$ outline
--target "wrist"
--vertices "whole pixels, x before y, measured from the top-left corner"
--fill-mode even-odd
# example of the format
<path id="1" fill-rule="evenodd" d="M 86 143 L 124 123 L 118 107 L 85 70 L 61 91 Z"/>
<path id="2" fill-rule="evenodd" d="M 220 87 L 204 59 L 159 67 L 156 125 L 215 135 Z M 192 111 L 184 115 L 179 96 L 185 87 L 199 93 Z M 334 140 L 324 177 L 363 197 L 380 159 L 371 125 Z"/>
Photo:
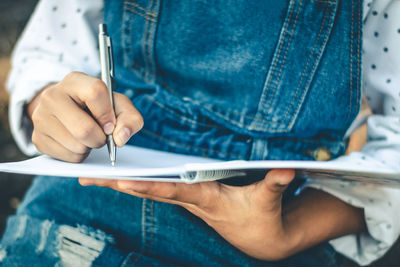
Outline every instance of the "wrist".
<path id="1" fill-rule="evenodd" d="M 305 236 L 306 231 L 299 223 L 302 219 L 298 217 L 303 215 L 299 212 L 301 208 L 297 202 L 293 201 L 292 203 L 283 209 L 282 216 L 282 225 L 285 243 L 286 243 L 285 251 L 286 257 L 293 255 L 303 250 L 306 239 Z"/>
<path id="2" fill-rule="evenodd" d="M 287 250 L 289 256 L 314 246 L 320 243 L 342 236 L 359 232 L 365 230 L 365 225 L 363 209 L 357 208 L 347 204 L 339 199 L 329 194 L 319 190 L 308 188 L 302 192 L 299 196 L 297 196 L 285 206 L 282 215 L 283 226 L 285 230 L 286 239 L 288 244 Z"/>
<path id="3" fill-rule="evenodd" d="M 264 225 L 258 229 L 264 229 L 255 233 L 251 232 L 246 236 L 251 242 L 246 249 L 238 248 L 251 256 L 261 260 L 270 261 L 278 261 L 289 257 L 300 251 L 301 244 L 303 239 L 303 232 L 297 224 L 296 212 L 289 211 L 280 213 L 275 218 L 275 220 L 266 222 L 264 221 L 258 223 Z M 258 228 L 256 224 L 253 228 Z"/>
<path id="4" fill-rule="evenodd" d="M 269 251 L 268 254 L 263 260 L 272 261 L 276 261 L 283 260 L 299 252 L 298 247 L 301 242 L 302 238 L 301 236 L 302 232 L 296 227 L 295 220 L 292 220 L 283 216 L 282 219 L 282 229 L 279 235 L 276 235 L 276 238 L 274 238 L 274 242 L 270 244 L 266 247 L 265 251 Z M 288 221 L 291 220 L 291 222 Z"/>

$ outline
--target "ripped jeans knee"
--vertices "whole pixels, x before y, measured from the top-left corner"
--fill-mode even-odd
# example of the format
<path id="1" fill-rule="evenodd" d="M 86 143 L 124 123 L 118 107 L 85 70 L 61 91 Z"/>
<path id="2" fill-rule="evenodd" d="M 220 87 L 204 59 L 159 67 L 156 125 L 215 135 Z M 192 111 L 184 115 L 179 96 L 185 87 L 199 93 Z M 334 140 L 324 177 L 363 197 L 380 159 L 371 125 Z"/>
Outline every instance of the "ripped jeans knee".
<path id="1" fill-rule="evenodd" d="M 101 230 L 82 225 L 73 226 L 62 224 L 57 224 L 53 221 L 36 219 L 26 215 L 11 216 L 7 223 L 7 227 L 0 246 L 0 266 L 32 266 L 81 266 L 83 267 L 104 264 L 95 264 L 103 254 L 108 252 L 113 249 L 114 238 L 110 235 Z M 119 266 L 125 256 L 114 252 L 112 254 L 114 258 L 106 257 L 107 266 Z"/>

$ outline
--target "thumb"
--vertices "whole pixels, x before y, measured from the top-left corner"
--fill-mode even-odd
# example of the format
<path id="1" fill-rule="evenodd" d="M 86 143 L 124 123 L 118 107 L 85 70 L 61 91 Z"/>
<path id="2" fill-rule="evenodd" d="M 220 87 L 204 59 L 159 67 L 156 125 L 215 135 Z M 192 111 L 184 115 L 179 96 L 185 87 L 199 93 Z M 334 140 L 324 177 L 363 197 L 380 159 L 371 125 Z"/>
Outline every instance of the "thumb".
<path id="1" fill-rule="evenodd" d="M 143 118 L 139 112 L 134 106 L 129 98 L 124 95 L 118 93 L 114 93 L 114 99 L 115 111 L 117 119 L 116 125 L 115 129 L 113 133 L 113 138 L 117 146 L 121 147 L 127 143 L 131 136 L 140 130 L 143 126 Z"/>
<path id="2" fill-rule="evenodd" d="M 257 184 L 257 190 L 260 196 L 264 201 L 268 199 L 267 203 L 268 202 L 281 200 L 282 193 L 284 192 L 295 176 L 295 171 L 292 169 L 273 169 L 267 173 L 264 179 Z"/>

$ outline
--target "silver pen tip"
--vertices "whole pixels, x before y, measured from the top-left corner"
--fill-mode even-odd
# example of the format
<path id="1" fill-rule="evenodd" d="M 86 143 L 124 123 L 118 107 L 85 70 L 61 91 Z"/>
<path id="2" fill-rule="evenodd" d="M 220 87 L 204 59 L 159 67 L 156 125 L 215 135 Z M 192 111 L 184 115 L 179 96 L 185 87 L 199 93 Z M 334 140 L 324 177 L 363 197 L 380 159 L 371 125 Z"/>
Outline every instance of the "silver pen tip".
<path id="1" fill-rule="evenodd" d="M 115 164 L 115 161 L 111 161 L 111 164 L 114 168 Z"/>

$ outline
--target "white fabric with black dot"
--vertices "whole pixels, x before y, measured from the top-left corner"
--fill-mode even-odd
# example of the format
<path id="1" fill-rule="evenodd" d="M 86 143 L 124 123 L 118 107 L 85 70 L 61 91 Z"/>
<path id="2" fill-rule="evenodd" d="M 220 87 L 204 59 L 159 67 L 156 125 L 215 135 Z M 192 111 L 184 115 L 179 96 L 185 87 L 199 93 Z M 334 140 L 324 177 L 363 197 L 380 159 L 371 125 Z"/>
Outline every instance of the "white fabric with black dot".
<path id="1" fill-rule="evenodd" d="M 38 152 L 30 140 L 30 123 L 24 114 L 24 106 L 35 96 L 38 91 L 49 83 L 59 81 L 70 71 L 81 71 L 93 76 L 99 76 L 99 63 L 97 47 L 97 25 L 101 22 L 103 2 L 96 0 L 71 0 L 67 1 L 57 0 L 41 0 L 38 5 L 24 33 L 15 50 L 12 62 L 13 66 L 7 86 L 11 95 L 10 110 L 11 129 L 18 145 L 29 156 Z M 363 91 L 374 114 L 368 117 L 368 142 L 360 152 L 353 153 L 343 158 L 355 164 L 361 161 L 368 161 L 369 165 L 378 168 L 387 168 L 400 169 L 400 1 L 388 0 L 364 0 L 364 18 L 365 22 L 363 56 Z M 309 182 L 305 187 L 314 187 L 329 193 L 352 205 L 364 208 L 368 232 L 360 234 L 346 236 L 330 241 L 336 250 L 362 265 L 366 265 L 382 256 L 398 238 L 400 230 L 400 190 L 360 184 L 317 180 Z M 360 122 L 355 121 L 349 131 L 353 131 Z M 125 94 L 132 96 L 134 92 L 128 89 Z"/>
<path id="2" fill-rule="evenodd" d="M 378 169 L 383 168 L 390 168 L 400 170 L 400 1 L 382 0 L 365 0 L 364 5 L 363 70 L 363 92 L 373 113 L 367 120 L 368 124 L 368 142 L 361 151 L 350 154 L 346 158 L 356 164 L 363 161 L 368 161 L 369 166 L 374 166 Z M 313 187 L 327 192 L 354 206 L 364 208 L 365 218 L 369 233 L 363 233 L 356 235 L 349 235 L 330 241 L 335 249 L 362 265 L 366 265 L 385 254 L 398 237 L 400 232 L 400 189 L 381 188 L 371 185 L 363 185 L 356 183 L 334 182 L 328 181 L 312 180 L 305 187 Z"/>

